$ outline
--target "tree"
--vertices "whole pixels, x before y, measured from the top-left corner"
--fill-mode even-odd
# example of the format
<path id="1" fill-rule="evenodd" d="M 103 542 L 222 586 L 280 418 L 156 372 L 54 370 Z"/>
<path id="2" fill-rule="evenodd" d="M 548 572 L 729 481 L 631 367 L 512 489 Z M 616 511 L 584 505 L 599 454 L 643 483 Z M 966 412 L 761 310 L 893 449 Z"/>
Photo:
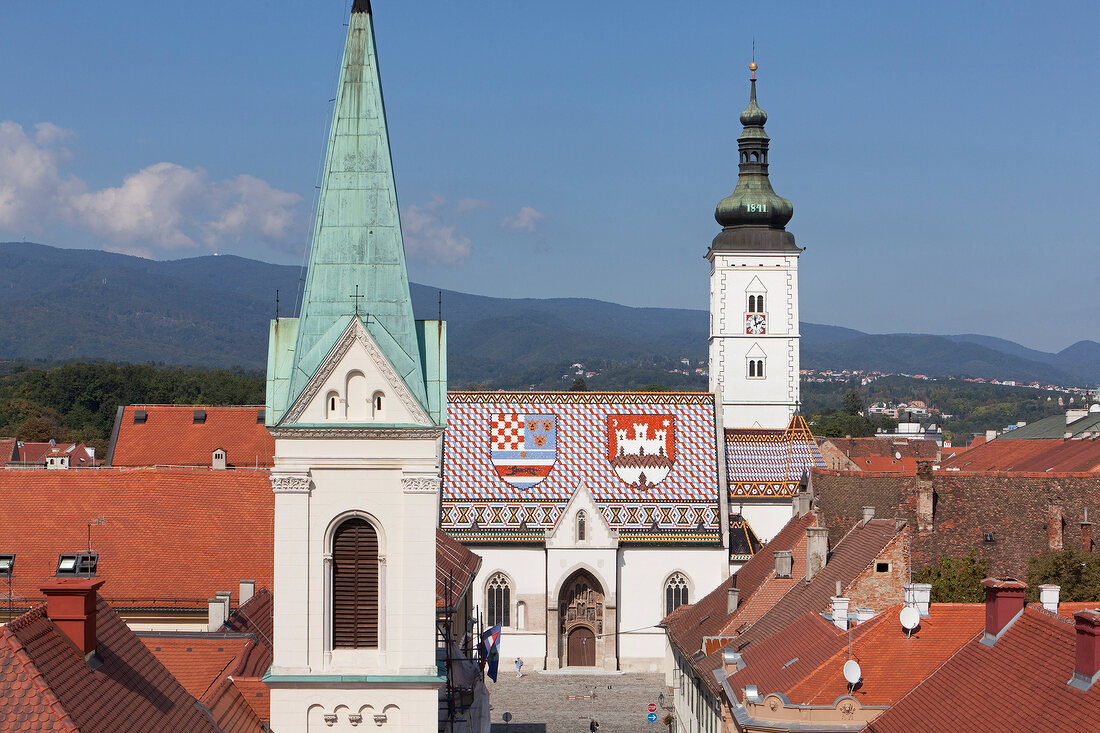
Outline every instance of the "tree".
<path id="1" fill-rule="evenodd" d="M 1100 600 L 1100 557 L 1074 547 L 1067 547 L 1059 552 L 1049 552 L 1032 558 L 1029 562 L 1028 576 L 1029 596 L 1037 598 L 1039 584 L 1049 584 L 1060 586 L 1059 601 L 1075 602 Z"/>
<path id="2" fill-rule="evenodd" d="M 941 557 L 938 563 L 921 568 L 913 574 L 913 582 L 932 584 L 931 601 L 938 603 L 976 603 L 985 601 L 985 593 L 980 581 L 988 577 L 989 567 L 988 559 L 978 556 L 973 546 L 967 555 L 962 558 Z"/>
<path id="3" fill-rule="evenodd" d="M 579 392 L 587 391 L 588 389 L 585 379 L 579 376 L 575 378 L 575 379 L 571 387 L 570 386 L 570 391 L 581 391 Z"/>
<path id="4" fill-rule="evenodd" d="M 855 416 L 860 414 L 863 409 L 863 403 L 858 392 L 854 389 L 848 391 L 843 398 L 843 403 L 845 411 L 850 415 Z"/>

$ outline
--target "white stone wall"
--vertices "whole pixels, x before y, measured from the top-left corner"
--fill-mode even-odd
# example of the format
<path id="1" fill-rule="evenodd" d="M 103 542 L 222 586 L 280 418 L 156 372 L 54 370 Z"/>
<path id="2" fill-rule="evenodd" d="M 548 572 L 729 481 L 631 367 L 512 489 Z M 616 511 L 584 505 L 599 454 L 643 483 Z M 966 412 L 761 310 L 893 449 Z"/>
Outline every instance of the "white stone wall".
<path id="1" fill-rule="evenodd" d="M 665 670 L 667 641 L 665 630 L 655 627 L 665 615 L 665 589 L 668 578 L 678 571 L 688 579 L 689 603 L 694 603 L 728 577 L 728 552 L 723 548 L 696 549 L 669 547 L 629 547 L 622 549 L 619 572 L 621 593 L 619 620 L 621 665 L 624 670 L 656 672 Z"/>
<path id="2" fill-rule="evenodd" d="M 435 731 L 438 725 L 438 697 L 435 687 L 404 687 L 336 685 L 332 688 L 315 687 L 295 688 L 273 685 L 271 691 L 271 705 L 272 729 L 280 731 L 299 731 L 307 733 L 338 731 L 382 730 L 392 733 Z M 325 715 L 336 715 L 335 722 L 331 724 L 325 720 Z M 352 719 L 354 715 L 362 716 L 359 722 Z M 280 721 L 280 727 L 274 728 L 276 720 Z M 385 715 L 384 720 L 374 718 Z"/>
<path id="3" fill-rule="evenodd" d="M 723 410 L 723 425 L 728 428 L 784 428 L 799 404 L 799 348 L 797 255 L 712 253 L 711 258 L 709 372 L 710 390 L 720 394 Z M 765 296 L 766 333 L 757 335 L 746 334 L 749 294 Z M 765 361 L 764 378 L 749 377 L 749 358 Z"/>
<path id="4" fill-rule="evenodd" d="M 767 543 L 789 522 L 793 515 L 790 498 L 780 503 L 751 503 L 745 502 L 742 506 L 741 513 L 748 522 L 761 542 Z"/>

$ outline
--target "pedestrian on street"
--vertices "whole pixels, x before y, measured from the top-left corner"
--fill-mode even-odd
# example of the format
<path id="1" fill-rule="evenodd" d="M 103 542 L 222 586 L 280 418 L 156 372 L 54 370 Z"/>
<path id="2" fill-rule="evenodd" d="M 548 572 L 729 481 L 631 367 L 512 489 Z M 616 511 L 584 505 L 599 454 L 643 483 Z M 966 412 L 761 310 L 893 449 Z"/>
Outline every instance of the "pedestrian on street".
<path id="1" fill-rule="evenodd" d="M 522 659 L 516 657 L 515 663 L 517 675 L 517 678 L 521 678 L 523 675 L 521 670 L 523 665 Z"/>

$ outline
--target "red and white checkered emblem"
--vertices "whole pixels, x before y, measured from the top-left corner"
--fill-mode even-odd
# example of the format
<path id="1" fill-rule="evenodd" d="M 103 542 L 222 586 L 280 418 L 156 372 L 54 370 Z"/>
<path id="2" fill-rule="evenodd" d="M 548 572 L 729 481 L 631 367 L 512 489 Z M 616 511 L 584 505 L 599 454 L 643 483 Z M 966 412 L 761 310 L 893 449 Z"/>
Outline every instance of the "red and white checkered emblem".
<path id="1" fill-rule="evenodd" d="M 520 450 L 524 442 L 523 417 L 517 414 L 497 414 L 494 419 L 493 440 L 494 438 L 493 450 L 502 451 L 513 451 Z"/>

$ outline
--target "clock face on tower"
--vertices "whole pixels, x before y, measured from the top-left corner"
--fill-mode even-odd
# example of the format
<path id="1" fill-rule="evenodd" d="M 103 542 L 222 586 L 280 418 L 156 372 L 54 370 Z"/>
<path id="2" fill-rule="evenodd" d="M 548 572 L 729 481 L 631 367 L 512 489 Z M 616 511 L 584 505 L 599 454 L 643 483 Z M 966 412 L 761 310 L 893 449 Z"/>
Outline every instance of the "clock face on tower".
<path id="1" fill-rule="evenodd" d="M 766 334 L 766 315 L 758 313 L 751 313 L 746 315 L 746 334 L 753 335 L 762 335 Z"/>

